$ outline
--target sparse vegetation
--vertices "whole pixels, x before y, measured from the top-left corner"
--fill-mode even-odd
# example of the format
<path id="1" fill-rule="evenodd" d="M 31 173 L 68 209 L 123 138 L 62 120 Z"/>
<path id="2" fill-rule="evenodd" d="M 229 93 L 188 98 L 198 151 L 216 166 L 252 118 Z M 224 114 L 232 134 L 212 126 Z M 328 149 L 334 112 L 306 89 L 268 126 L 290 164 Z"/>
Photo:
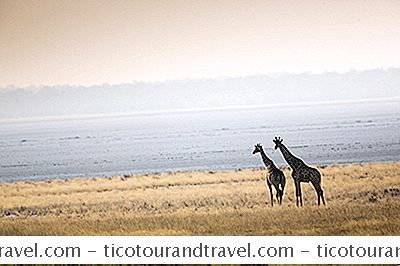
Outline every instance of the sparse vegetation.
<path id="1" fill-rule="evenodd" d="M 326 196 L 327 206 L 316 206 L 316 195 L 311 185 L 303 184 L 303 197 L 305 208 L 295 208 L 294 186 L 288 169 L 283 169 L 288 180 L 282 206 L 270 207 L 268 194 L 264 182 L 265 171 L 258 169 L 224 172 L 201 172 L 171 173 L 136 176 L 126 175 L 108 178 L 75 179 L 66 181 L 60 180 L 41 182 L 0 183 L 0 235 L 400 235 L 400 163 L 377 163 L 364 165 L 349 165 L 320 167 L 323 177 L 322 185 Z"/>

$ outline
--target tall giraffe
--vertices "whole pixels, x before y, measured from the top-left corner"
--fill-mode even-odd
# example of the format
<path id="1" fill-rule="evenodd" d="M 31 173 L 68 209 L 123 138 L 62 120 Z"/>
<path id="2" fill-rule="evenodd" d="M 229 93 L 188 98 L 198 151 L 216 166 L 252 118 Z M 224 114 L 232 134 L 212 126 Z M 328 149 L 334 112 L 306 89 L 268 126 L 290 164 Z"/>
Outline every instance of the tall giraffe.
<path id="1" fill-rule="evenodd" d="M 301 206 L 303 206 L 302 199 L 301 187 L 300 182 L 311 182 L 315 189 L 317 194 L 318 200 L 318 205 L 320 205 L 320 198 L 325 206 L 325 199 L 324 201 L 323 191 L 321 187 L 321 175 L 318 170 L 307 165 L 299 158 L 298 158 L 291 153 L 286 146 L 282 144 L 283 140 L 279 137 L 275 137 L 273 141 L 275 144 L 275 150 L 279 148 L 284 158 L 289 165 L 292 169 L 292 176 L 295 184 L 296 194 L 296 205 L 299 206 L 299 200 Z"/>
<path id="2" fill-rule="evenodd" d="M 262 159 L 266 167 L 268 172 L 265 178 L 265 182 L 266 184 L 269 188 L 271 199 L 271 206 L 273 206 L 273 199 L 272 186 L 274 186 L 276 191 L 276 198 L 280 205 L 282 204 L 283 191 L 284 191 L 286 180 L 284 175 L 282 171 L 276 167 L 272 160 L 267 156 L 262 147 L 261 144 L 256 144 L 254 149 L 253 154 L 260 153 Z"/>

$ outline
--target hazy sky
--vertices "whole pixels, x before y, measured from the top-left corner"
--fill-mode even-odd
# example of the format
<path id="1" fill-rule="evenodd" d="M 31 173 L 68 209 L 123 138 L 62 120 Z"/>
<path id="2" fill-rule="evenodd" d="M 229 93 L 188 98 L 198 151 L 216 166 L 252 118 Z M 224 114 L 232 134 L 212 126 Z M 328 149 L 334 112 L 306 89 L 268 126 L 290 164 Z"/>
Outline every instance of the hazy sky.
<path id="1" fill-rule="evenodd" d="M 33 85 L 77 84 L 84 85 L 129 82 L 135 80 L 151 81 L 169 79 L 244 75 L 261 73 L 318 71 L 345 71 L 351 69 L 368 69 L 380 67 L 400 66 L 400 1 L 293 1 L 237 1 L 233 0 L 195 1 L 151 1 L 108 1 L 0 0 L 0 87 L 11 85 L 22 86 Z"/>

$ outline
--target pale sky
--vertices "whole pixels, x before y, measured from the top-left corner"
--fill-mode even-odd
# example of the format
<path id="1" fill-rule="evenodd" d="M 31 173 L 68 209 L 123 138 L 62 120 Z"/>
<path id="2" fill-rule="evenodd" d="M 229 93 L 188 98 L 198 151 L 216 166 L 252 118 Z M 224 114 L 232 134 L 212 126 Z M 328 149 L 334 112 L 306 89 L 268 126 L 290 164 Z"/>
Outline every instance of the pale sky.
<path id="1" fill-rule="evenodd" d="M 400 1 L 306 1 L 250 1 L 221 0 L 205 1 L 174 0 L 156 1 L 149 0 L 110 1 L 0 0 L 0 87 L 11 85 L 17 86 L 66 84 L 75 85 L 111 84 L 138 81 L 160 81 L 168 79 L 197 78 L 209 78 L 223 76 L 242 76 L 252 74 L 265 74 L 281 72 L 314 72 L 359 70 L 400 66 Z"/>

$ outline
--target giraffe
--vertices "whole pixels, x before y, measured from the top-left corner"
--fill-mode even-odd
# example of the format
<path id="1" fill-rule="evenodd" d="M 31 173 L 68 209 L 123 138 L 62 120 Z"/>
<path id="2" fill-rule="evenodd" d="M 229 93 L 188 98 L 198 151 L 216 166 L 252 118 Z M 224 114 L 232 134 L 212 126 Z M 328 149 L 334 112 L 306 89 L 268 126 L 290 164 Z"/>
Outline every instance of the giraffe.
<path id="1" fill-rule="evenodd" d="M 321 175 L 318 170 L 307 165 L 299 158 L 298 158 L 291 153 L 286 146 L 282 144 L 283 140 L 279 137 L 275 137 L 273 141 L 275 144 L 275 150 L 279 148 L 284 158 L 288 164 L 292 169 L 292 174 L 291 174 L 295 184 L 296 194 L 296 206 L 299 206 L 299 200 L 300 202 L 300 206 L 303 206 L 302 199 L 301 187 L 300 182 L 311 182 L 313 186 L 316 191 L 318 199 L 318 205 L 320 205 L 320 199 L 322 199 L 322 202 L 325 206 L 325 199 L 324 201 L 323 191 L 321 187 Z"/>
<path id="2" fill-rule="evenodd" d="M 282 171 L 276 167 L 272 160 L 267 156 L 262 147 L 261 144 L 256 144 L 254 149 L 253 154 L 260 153 L 262 159 L 268 171 L 268 172 L 265 178 L 265 182 L 269 189 L 271 198 L 271 206 L 273 206 L 273 199 L 272 186 L 274 186 L 276 191 L 276 198 L 280 205 L 282 204 L 283 191 L 284 191 L 286 180 L 284 175 Z"/>

